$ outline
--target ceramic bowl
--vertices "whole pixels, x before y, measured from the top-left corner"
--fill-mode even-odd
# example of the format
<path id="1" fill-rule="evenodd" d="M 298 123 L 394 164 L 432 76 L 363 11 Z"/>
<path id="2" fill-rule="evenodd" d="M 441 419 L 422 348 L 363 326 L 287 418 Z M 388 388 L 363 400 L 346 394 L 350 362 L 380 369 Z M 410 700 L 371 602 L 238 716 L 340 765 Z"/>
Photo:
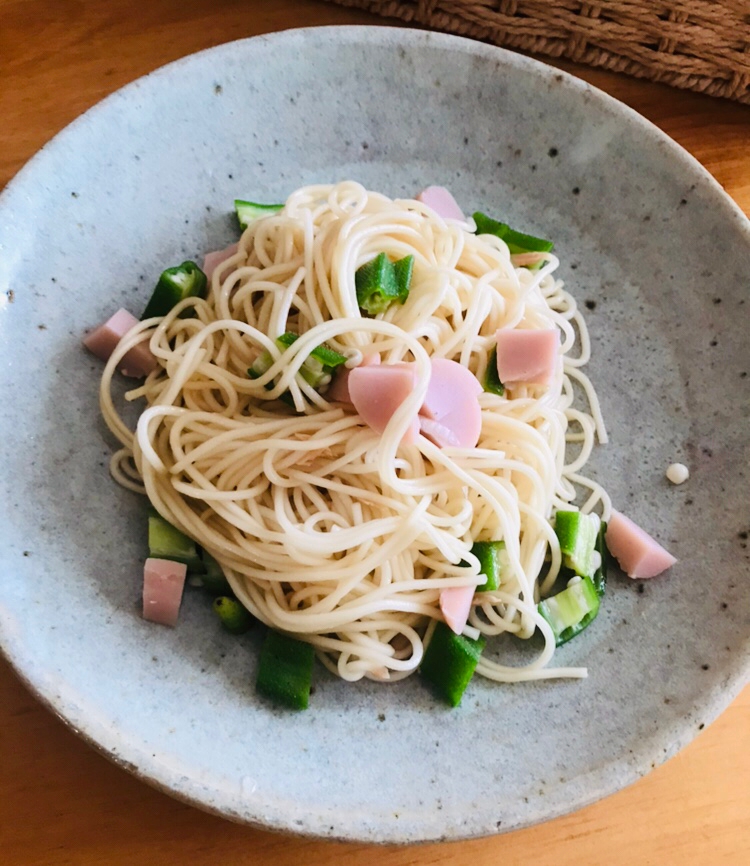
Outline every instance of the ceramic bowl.
<path id="1" fill-rule="evenodd" d="M 3 396 L 0 447 L 0 642 L 7 658 L 40 699 L 107 756 L 151 784 L 198 806 L 256 826 L 329 838 L 389 842 L 467 838 L 518 828 L 568 812 L 624 787 L 678 751 L 725 708 L 747 680 L 750 627 L 747 535 L 750 397 L 747 276 L 750 271 L 749 222 L 694 159 L 636 113 L 579 80 L 533 60 L 460 38 L 402 29 L 345 27 L 291 31 L 228 44 L 178 61 L 122 89 L 88 112 L 41 150 L 0 197 L 0 392 Z M 188 593 L 177 629 L 153 626 L 139 616 L 139 572 L 144 553 L 144 503 L 112 482 L 106 467 L 112 445 L 97 414 L 99 364 L 81 346 L 82 333 L 121 306 L 141 310 L 162 267 L 234 241 L 233 198 L 275 201 L 301 185 L 348 178 L 393 196 L 412 195 L 427 184 L 447 185 L 468 213 L 479 208 L 555 241 L 562 277 L 588 317 L 593 345 L 592 375 L 612 439 L 592 459 L 591 472 L 606 486 L 616 504 L 670 548 L 681 560 L 666 576 L 640 583 L 614 574 L 597 623 L 556 653 L 556 664 L 589 667 L 589 679 L 501 686 L 475 678 L 458 710 L 438 704 L 417 677 L 396 685 L 344 684 L 318 669 L 311 709 L 300 714 L 274 709 L 253 693 L 258 637 L 237 640 L 221 632 L 201 593 Z M 676 460 L 690 467 L 691 479 L 677 488 L 665 479 L 665 468 Z"/>

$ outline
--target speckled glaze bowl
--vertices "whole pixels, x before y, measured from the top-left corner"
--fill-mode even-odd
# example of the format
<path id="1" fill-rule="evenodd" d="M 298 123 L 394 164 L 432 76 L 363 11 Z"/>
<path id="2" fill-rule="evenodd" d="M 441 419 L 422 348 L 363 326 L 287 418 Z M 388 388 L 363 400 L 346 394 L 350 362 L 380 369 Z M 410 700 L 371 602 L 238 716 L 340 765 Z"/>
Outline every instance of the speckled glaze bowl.
<path id="1" fill-rule="evenodd" d="M 322 837 L 387 842 L 472 837 L 529 825 L 585 805 L 628 784 L 679 750 L 726 707 L 747 680 L 750 596 L 747 549 L 750 379 L 747 331 L 750 236 L 746 219 L 694 159 L 635 113 L 573 77 L 511 53 L 454 37 L 390 28 L 321 28 L 235 42 L 179 61 L 121 90 L 76 121 L 29 163 L 0 198 L 0 344 L 1 442 L 0 644 L 14 668 L 41 700 L 111 759 L 162 790 L 237 821 Z M 230 210 L 234 197 L 275 201 L 302 184 L 351 178 L 392 195 L 412 194 L 428 183 L 446 184 L 467 211 L 480 208 L 555 241 L 563 277 L 588 315 L 594 347 L 590 372 L 600 395 L 612 442 L 596 452 L 590 471 L 607 486 L 617 506 L 655 534 L 681 561 L 668 575 L 642 584 L 614 574 L 597 623 L 557 653 L 557 664 L 589 666 L 589 679 L 500 686 L 475 678 L 458 710 L 434 701 L 417 677 L 397 685 L 343 684 L 318 668 L 312 708 L 299 715 L 272 708 L 253 693 L 257 637 L 237 640 L 220 632 L 202 595 L 189 593 L 176 630 L 149 625 L 139 617 L 139 565 L 144 555 L 144 503 L 109 480 L 110 444 L 96 410 L 99 366 L 81 347 L 81 333 L 122 305 L 140 311 L 161 268 L 229 242 L 238 236 Z M 691 479 L 678 488 L 665 481 L 664 470 L 676 459 L 690 466 Z M 496 652 L 520 657 L 509 641 Z"/>

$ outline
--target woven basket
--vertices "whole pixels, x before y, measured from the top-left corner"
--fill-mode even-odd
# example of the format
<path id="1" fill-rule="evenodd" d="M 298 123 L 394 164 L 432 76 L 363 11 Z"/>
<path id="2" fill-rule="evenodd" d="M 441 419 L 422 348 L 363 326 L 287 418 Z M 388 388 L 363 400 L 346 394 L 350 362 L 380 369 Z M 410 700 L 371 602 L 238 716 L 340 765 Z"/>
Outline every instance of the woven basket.
<path id="1" fill-rule="evenodd" d="M 610 0 L 606 2 L 580 2 L 576 0 L 331 0 L 341 5 L 358 7 L 383 15 L 537 54 L 567 59 L 750 104 L 750 0 L 671 0 Z"/>

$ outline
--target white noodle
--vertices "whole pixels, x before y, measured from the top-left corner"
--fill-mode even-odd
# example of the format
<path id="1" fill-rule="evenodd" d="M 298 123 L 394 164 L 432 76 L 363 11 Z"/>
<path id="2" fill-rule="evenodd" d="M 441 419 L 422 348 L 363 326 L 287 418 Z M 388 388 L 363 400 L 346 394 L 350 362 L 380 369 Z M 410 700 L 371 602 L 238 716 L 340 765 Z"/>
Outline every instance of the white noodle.
<path id="1" fill-rule="evenodd" d="M 530 635 L 540 629 L 546 645 L 533 663 L 512 669 L 482 657 L 477 672 L 501 682 L 586 675 L 585 669 L 548 668 L 555 646 L 551 629 L 535 609 L 541 591 L 550 588 L 560 567 L 560 549 L 550 522 L 554 509 L 569 506 L 581 488 L 589 492 L 584 511 L 601 502 L 605 518 L 611 506 L 604 490 L 580 474 L 597 437 L 603 443 L 607 437 L 593 387 L 579 368 L 589 359 L 589 337 L 575 302 L 552 275 L 559 261 L 550 253 L 538 257 L 538 269 L 523 268 L 500 239 L 472 235 L 473 222 L 444 221 L 427 206 L 412 200 L 394 201 L 351 182 L 296 190 L 279 214 L 255 221 L 243 234 L 236 254 L 214 271 L 208 300 L 186 299 L 164 318 L 141 323 L 123 340 L 105 368 L 101 389 L 102 416 L 123 447 L 113 457 L 112 472 L 119 484 L 146 492 L 159 513 L 199 543 L 220 562 L 238 598 L 259 620 L 312 643 L 328 669 L 345 679 L 397 680 L 416 670 L 440 612 L 440 589 L 479 584 L 479 562 L 469 551 L 475 539 L 504 539 L 509 567 L 499 591 L 477 596 L 466 633 Z M 424 397 L 432 355 L 457 360 L 482 379 L 498 327 L 515 327 L 560 329 L 564 359 L 552 385 L 510 388 L 504 396 L 481 394 L 482 432 L 476 449 L 439 448 L 420 435 L 417 445 L 399 444 Z M 411 361 L 420 383 L 379 436 L 348 406 L 330 402 L 298 373 L 311 350 L 323 342 L 345 354 L 353 367 L 367 354 L 379 352 L 384 363 Z M 382 251 L 393 260 L 413 254 L 414 271 L 409 300 L 374 318 L 362 317 L 356 300 L 355 269 Z M 121 420 L 109 392 L 116 364 L 147 330 L 159 367 L 127 399 L 144 398 L 148 405 L 133 432 Z M 264 350 L 274 363 L 260 378 L 249 378 L 247 369 Z M 573 408 L 572 378 L 581 386 L 589 406 Z M 283 352 L 273 340 L 288 330 L 301 336 Z M 298 415 L 276 400 L 288 390 Z M 566 463 L 566 439 L 576 443 L 576 454 Z M 192 319 L 178 316 L 192 307 Z M 566 355 L 577 343 L 578 357 Z"/>

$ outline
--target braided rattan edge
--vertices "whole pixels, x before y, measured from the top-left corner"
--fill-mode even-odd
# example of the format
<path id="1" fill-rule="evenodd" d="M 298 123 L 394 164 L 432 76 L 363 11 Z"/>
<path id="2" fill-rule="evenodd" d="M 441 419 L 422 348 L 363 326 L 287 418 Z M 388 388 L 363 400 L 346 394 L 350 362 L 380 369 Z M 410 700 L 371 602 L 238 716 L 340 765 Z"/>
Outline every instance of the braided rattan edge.
<path id="1" fill-rule="evenodd" d="M 569 0 L 553 4 L 530 0 L 363 0 L 330 0 L 340 5 L 364 9 L 383 16 L 554 58 L 563 57 L 580 63 L 744 103 L 750 105 L 750 0 L 736 0 L 728 4 L 678 1 L 668 4 L 646 0 L 642 2 L 581 3 Z"/>

